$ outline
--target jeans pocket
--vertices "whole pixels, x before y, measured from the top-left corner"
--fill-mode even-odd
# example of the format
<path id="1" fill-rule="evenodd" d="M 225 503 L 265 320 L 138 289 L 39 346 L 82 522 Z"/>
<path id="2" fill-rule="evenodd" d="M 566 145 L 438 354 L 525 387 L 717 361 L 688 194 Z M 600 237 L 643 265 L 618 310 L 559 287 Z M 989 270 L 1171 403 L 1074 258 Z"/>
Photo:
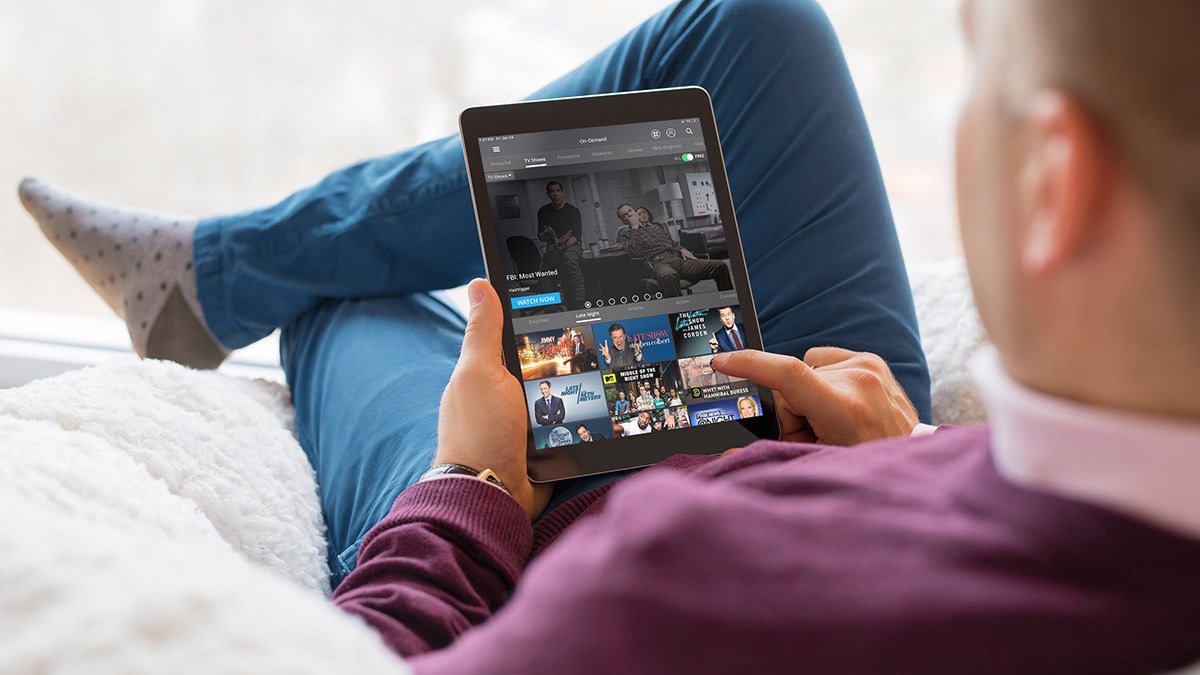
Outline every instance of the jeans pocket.
<path id="1" fill-rule="evenodd" d="M 365 534 L 352 545 L 340 553 L 336 558 L 336 564 L 332 570 L 331 588 L 336 588 L 346 576 L 348 576 L 355 568 L 357 564 L 357 554 L 362 543 L 365 538 Z"/>

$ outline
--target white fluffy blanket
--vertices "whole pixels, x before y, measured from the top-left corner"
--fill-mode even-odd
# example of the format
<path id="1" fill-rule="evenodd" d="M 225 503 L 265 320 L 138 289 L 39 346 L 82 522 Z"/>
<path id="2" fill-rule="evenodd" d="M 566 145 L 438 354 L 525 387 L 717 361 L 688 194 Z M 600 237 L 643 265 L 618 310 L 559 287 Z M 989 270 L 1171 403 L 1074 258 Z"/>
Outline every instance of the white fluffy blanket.
<path id="1" fill-rule="evenodd" d="M 0 673 L 260 673 L 407 672 L 370 629 L 329 604 L 322 522 L 313 474 L 292 434 L 287 393 L 277 386 L 193 371 L 170 363 L 122 361 L 39 381 L 15 390 L 0 391 L 0 636 Z"/>
<path id="2" fill-rule="evenodd" d="M 169 363 L 122 361 L 39 381 L 15 390 L 0 390 L 0 662 L 0 673 L 328 673 L 332 672 L 389 673 L 406 671 L 368 628 L 329 604 L 322 524 L 313 474 L 293 436 L 291 407 L 281 386 L 188 370 Z M 983 419 L 962 367 L 983 341 L 960 262 L 914 268 L 913 287 L 932 374 L 936 421 L 966 424 Z"/>

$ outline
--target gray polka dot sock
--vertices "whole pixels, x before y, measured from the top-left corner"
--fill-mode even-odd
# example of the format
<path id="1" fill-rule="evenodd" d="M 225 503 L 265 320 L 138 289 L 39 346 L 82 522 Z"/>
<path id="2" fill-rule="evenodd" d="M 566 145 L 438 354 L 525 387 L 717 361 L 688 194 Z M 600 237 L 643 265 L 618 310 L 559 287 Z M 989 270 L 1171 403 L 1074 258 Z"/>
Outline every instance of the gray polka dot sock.
<path id="1" fill-rule="evenodd" d="M 193 266 L 192 237 L 198 220 L 191 218 L 127 208 L 88 199 L 37 179 L 25 179 L 18 188 L 21 201 L 43 230 L 44 234 L 116 313 L 125 320 L 136 352 L 143 357 L 171 359 L 194 367 L 216 367 L 228 353 L 206 328 L 197 295 Z"/>

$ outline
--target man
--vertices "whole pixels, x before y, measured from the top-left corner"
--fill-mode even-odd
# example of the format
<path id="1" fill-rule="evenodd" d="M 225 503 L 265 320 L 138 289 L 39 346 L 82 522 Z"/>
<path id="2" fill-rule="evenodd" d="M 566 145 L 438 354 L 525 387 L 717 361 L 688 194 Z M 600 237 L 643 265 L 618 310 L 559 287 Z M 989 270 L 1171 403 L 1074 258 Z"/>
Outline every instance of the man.
<path id="1" fill-rule="evenodd" d="M 570 365 L 570 373 L 575 374 L 593 370 L 597 367 L 594 350 L 589 349 L 583 339 L 582 335 L 578 332 L 572 331 L 571 335 L 570 356 L 567 361 Z"/>
<path id="2" fill-rule="evenodd" d="M 655 403 L 649 387 L 646 383 L 639 383 L 639 395 L 635 398 L 635 404 L 638 411 L 649 411 L 655 409 Z"/>
<path id="3" fill-rule="evenodd" d="M 617 393 L 617 399 L 614 403 L 613 412 L 613 417 L 622 417 L 630 413 L 630 402 L 627 398 L 624 390 L 619 390 Z"/>
<path id="4" fill-rule="evenodd" d="M 454 243 L 469 239 L 470 202 L 461 172 L 447 189 L 392 215 L 393 201 L 367 201 L 380 216 L 340 229 L 307 217 L 352 208 L 376 188 L 424 195 L 409 177 L 449 163 L 456 141 L 354 166 L 272 208 L 202 221 L 192 241 L 202 309 L 184 315 L 228 348 L 284 327 L 282 349 L 303 448 L 317 471 L 338 587 L 333 602 L 369 623 L 418 672 L 1166 672 L 1200 659 L 1200 510 L 1195 482 L 1200 434 L 1197 234 L 1193 223 L 1200 91 L 1184 85 L 1200 75 L 1195 31 L 1200 6 L 1188 1 L 975 0 L 964 15 L 977 68 L 958 134 L 959 198 L 964 243 L 983 320 L 999 351 L 978 368 L 995 427 L 906 437 L 929 408 L 910 303 L 894 293 L 905 284 L 868 135 L 830 25 L 812 3 L 763 0 L 687 1 L 669 8 L 541 96 L 696 83 L 709 87 L 724 134 L 747 257 L 759 292 L 765 342 L 792 356 L 745 350 L 711 357 L 719 368 L 775 389 L 785 437 L 713 457 L 677 456 L 612 486 L 587 478 L 550 493 L 526 479 L 524 390 L 502 364 L 503 308 L 487 282 L 470 284 L 471 315 L 466 330 L 435 296 L 363 300 L 370 292 L 412 293 L 482 266 Z M 87 277 L 68 232 L 88 216 L 87 201 L 32 181 L 21 186 L 26 206 Z M 131 301 L 124 315 L 139 352 L 193 357 L 196 350 L 146 339 L 147 331 L 182 336 L 181 308 L 171 292 L 157 314 Z M 434 462 L 491 468 L 505 488 L 468 475 L 414 480 L 429 463 L 416 446 L 437 448 Z M 440 415 L 394 415 L 443 389 Z M 328 265 L 331 242 L 353 252 L 354 265 Z M 132 228 L 133 215 L 97 205 L 105 220 Z M 811 344 L 869 344 L 884 357 Z M 420 275 L 364 274 L 409 265 Z"/>
<path id="5" fill-rule="evenodd" d="M 740 322 L 736 322 L 735 314 L 732 307 L 723 307 L 718 309 L 718 314 L 722 327 L 716 331 L 709 344 L 713 353 L 735 351 L 742 349 L 746 347 L 744 325 Z"/>
<path id="6" fill-rule="evenodd" d="M 537 211 L 538 238 L 545 243 L 541 267 L 543 271 L 557 269 L 563 295 L 563 304 L 569 308 L 580 307 L 586 294 L 581 262 L 582 256 L 582 226 L 581 215 L 578 209 L 565 201 L 565 193 L 562 185 L 557 179 L 546 184 L 546 194 L 550 201 Z"/>
<path id="7" fill-rule="evenodd" d="M 631 436 L 652 433 L 653 429 L 653 424 L 651 412 L 644 411 L 639 413 L 637 417 L 626 421 L 620 424 L 624 431 L 623 436 Z"/>
<path id="8" fill-rule="evenodd" d="M 1200 79 L 1200 5 L 1187 1 L 1143 3 L 1072 0 L 973 0 L 963 17 L 975 61 L 975 82 L 958 133 L 958 187 L 962 234 L 980 313 L 997 350 L 976 368 L 995 427 L 885 440 L 850 450 L 774 442 L 757 443 L 723 460 L 678 459 L 615 488 L 603 506 L 540 559 L 502 614 L 421 663 L 431 671 L 471 663 L 490 669 L 761 672 L 1159 672 L 1179 669 L 1200 658 L 1200 452 L 1200 336 L 1197 205 L 1200 188 L 1200 88 L 1163 85 Z M 800 359 L 747 350 L 714 356 L 716 368 L 776 388 L 785 442 L 813 438 L 834 445 L 909 434 L 917 420 L 881 361 L 870 355 L 817 347 Z M 448 592 L 406 571 L 404 543 L 420 534 L 414 526 L 382 527 L 359 569 L 337 592 L 342 602 L 369 617 L 384 610 L 378 586 L 416 594 Z M 441 457 L 479 466 L 515 466 L 506 479 L 524 486 L 522 434 L 513 432 L 507 453 L 470 443 Z M 463 371 L 499 369 L 500 305 L 480 282 L 474 319 L 487 316 L 486 361 Z M 450 539 L 443 558 L 523 518 L 515 506 L 508 520 L 480 518 Z M 373 620 L 396 645 L 417 636 L 404 616 Z M 510 497 L 479 481 L 459 479 L 454 489 L 501 504 Z M 508 587 L 499 574 L 475 573 L 477 588 Z M 553 632 L 560 625 L 588 626 L 586 631 Z M 449 498 L 451 487 L 421 493 Z"/>
<path id="9" fill-rule="evenodd" d="M 613 323 L 608 330 L 612 343 L 610 348 L 608 341 L 604 341 L 600 347 L 600 351 L 604 361 L 604 367 L 610 369 L 634 365 L 641 362 L 643 358 L 641 342 L 636 340 L 631 342 L 627 340 L 626 332 L 624 326 L 618 323 Z"/>
<path id="10" fill-rule="evenodd" d="M 585 424 L 581 423 L 576 428 L 576 433 L 580 439 L 579 442 L 584 443 L 589 443 L 594 442 L 598 439 L 605 439 L 604 435 L 598 433 L 594 435 Z"/>
<path id="11" fill-rule="evenodd" d="M 718 290 L 732 290 L 732 282 L 729 269 L 725 263 L 714 260 L 699 260 L 692 252 L 676 243 L 659 224 L 644 224 L 632 204 L 624 203 L 618 206 L 617 217 L 629 228 L 623 241 L 626 250 L 634 255 L 642 257 L 661 287 L 665 297 L 681 296 L 680 279 L 695 282 L 707 279 L 715 280 Z"/>
<path id="12" fill-rule="evenodd" d="M 542 397 L 534 401 L 534 411 L 536 420 L 540 426 L 549 426 L 560 423 L 565 419 L 565 407 L 562 398 L 551 395 L 551 383 L 544 380 L 538 384 Z"/>

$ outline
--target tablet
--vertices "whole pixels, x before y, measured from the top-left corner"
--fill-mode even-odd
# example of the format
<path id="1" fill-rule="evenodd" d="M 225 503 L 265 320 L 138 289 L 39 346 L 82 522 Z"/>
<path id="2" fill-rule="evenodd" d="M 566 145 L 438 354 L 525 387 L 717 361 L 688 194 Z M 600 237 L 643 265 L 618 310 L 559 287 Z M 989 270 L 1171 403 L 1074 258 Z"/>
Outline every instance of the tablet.
<path id="1" fill-rule="evenodd" d="M 703 88 L 688 87 L 470 108 L 461 114 L 460 127 L 487 275 L 505 306 L 504 358 L 508 368 L 523 384 L 529 425 L 528 464 L 531 480 L 542 482 L 650 465 L 675 453 L 713 454 L 763 438 L 779 438 L 771 390 L 715 371 L 710 362 L 717 352 L 763 347 L 710 100 Z"/>

